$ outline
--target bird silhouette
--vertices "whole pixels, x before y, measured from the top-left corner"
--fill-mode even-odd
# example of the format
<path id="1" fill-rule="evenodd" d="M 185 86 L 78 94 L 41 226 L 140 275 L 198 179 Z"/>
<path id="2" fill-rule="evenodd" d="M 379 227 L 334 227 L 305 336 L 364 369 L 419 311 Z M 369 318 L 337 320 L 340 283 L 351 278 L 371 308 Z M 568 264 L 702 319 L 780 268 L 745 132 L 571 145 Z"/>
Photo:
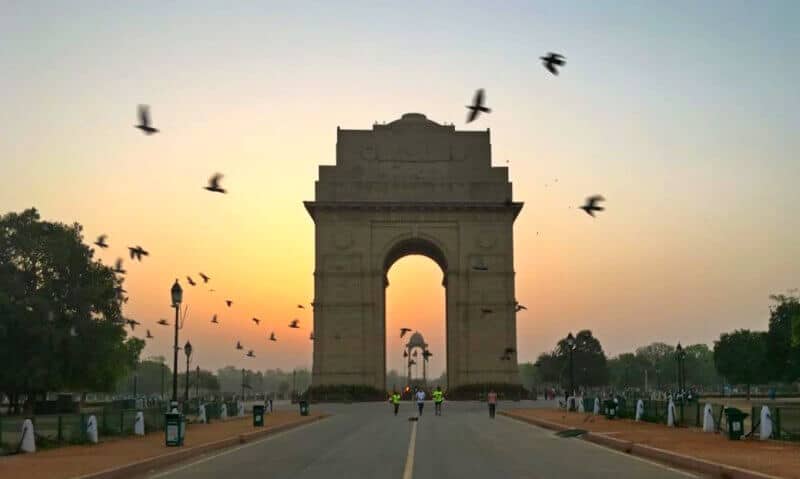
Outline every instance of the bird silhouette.
<path id="1" fill-rule="evenodd" d="M 540 57 L 546 69 L 554 75 L 558 75 L 559 73 L 558 67 L 565 65 L 565 56 L 556 53 L 549 52 L 547 56 Z"/>
<path id="2" fill-rule="evenodd" d="M 410 366 L 415 365 L 417 364 L 415 360 L 412 359 L 408 361 L 408 365 Z"/>
<path id="3" fill-rule="evenodd" d="M 122 258 L 118 258 L 115 263 L 115 268 L 114 266 L 113 272 L 120 274 L 125 274 L 126 270 L 122 267 L 123 262 Z"/>
<path id="4" fill-rule="evenodd" d="M 400 338 L 403 338 L 408 332 L 413 331 L 409 328 L 406 328 L 404 327 L 400 329 Z"/>
<path id="5" fill-rule="evenodd" d="M 506 361 L 511 360 L 511 357 L 508 355 L 505 354 L 501 356 L 498 358 L 502 361 Z"/>
<path id="6" fill-rule="evenodd" d="M 214 314 L 211 320 L 211 323 L 218 324 L 218 321 L 217 314 Z"/>
<path id="7" fill-rule="evenodd" d="M 479 271 L 488 271 L 489 268 L 485 265 L 475 265 L 471 268 L 474 270 Z"/>
<path id="8" fill-rule="evenodd" d="M 215 173 L 208 181 L 208 185 L 203 188 L 209 191 L 214 192 L 225 194 L 227 191 L 219 186 L 219 182 L 223 177 L 223 175 L 219 173 Z"/>
<path id="9" fill-rule="evenodd" d="M 130 258 L 132 259 L 136 259 L 140 262 L 142 260 L 142 256 L 148 256 L 149 252 L 145 250 L 140 246 L 136 245 L 138 246 L 132 247 L 128 247 L 130 254 Z"/>
<path id="10" fill-rule="evenodd" d="M 244 349 L 240 342 L 238 340 L 236 344 L 236 349 L 239 350 L 240 350 Z"/>
<path id="11" fill-rule="evenodd" d="M 516 349 L 511 347 L 506 347 L 504 351 L 504 354 L 507 355 L 511 355 L 515 353 L 516 351 Z"/>
<path id="12" fill-rule="evenodd" d="M 158 325 L 166 326 L 169 325 L 168 321 L 165 319 L 159 319 L 157 322 Z"/>
<path id="13" fill-rule="evenodd" d="M 149 110 L 149 106 L 145 105 L 139 105 L 138 110 L 138 115 L 140 123 L 139 125 L 135 125 L 135 127 L 143 131 L 147 135 L 151 135 L 155 133 L 159 132 L 159 130 L 151 126 L 150 114 Z"/>
<path id="14" fill-rule="evenodd" d="M 129 325 L 131 329 L 131 331 L 134 331 L 136 326 L 141 324 L 141 323 L 133 319 L 126 319 L 125 321 L 127 325 Z"/>
<path id="15" fill-rule="evenodd" d="M 298 304 L 297 307 L 299 309 L 304 309 L 304 306 L 302 304 Z"/>
<path id="16" fill-rule="evenodd" d="M 528 308 L 523 305 L 516 303 L 515 306 L 515 312 L 519 312 L 521 310 L 527 310 Z"/>
<path id="17" fill-rule="evenodd" d="M 484 89 L 478 89 L 474 96 L 472 105 L 467 105 L 466 108 L 470 110 L 467 119 L 467 123 L 474 121 L 480 113 L 490 113 L 492 110 L 484 106 Z"/>
<path id="18" fill-rule="evenodd" d="M 146 337 L 147 339 L 151 339 L 154 338 L 149 329 L 146 332 Z"/>
<path id="19" fill-rule="evenodd" d="M 595 195 L 587 198 L 585 205 L 578 207 L 585 211 L 589 216 L 595 217 L 594 211 L 604 211 L 604 207 L 598 206 L 597 203 L 601 201 L 605 201 L 604 197 L 600 195 Z"/>
<path id="20" fill-rule="evenodd" d="M 259 319 L 255 317 L 254 316 L 251 320 L 257 325 L 261 324 L 260 323 L 260 319 Z"/>
<path id="21" fill-rule="evenodd" d="M 233 302 L 232 300 L 227 300 L 225 301 L 228 307 L 231 307 Z"/>
<path id="22" fill-rule="evenodd" d="M 255 356 L 254 352 L 253 350 L 249 350 L 246 355 L 247 357 L 254 358 Z"/>
<path id="23" fill-rule="evenodd" d="M 433 355 L 434 354 L 427 350 L 424 350 L 422 354 L 425 361 L 428 361 L 429 357 Z"/>
<path id="24" fill-rule="evenodd" d="M 485 308 L 481 308 L 481 313 L 484 314 L 489 314 L 493 313 L 493 310 L 491 309 Z"/>
<path id="25" fill-rule="evenodd" d="M 194 280 L 189 276 L 186 276 L 187 281 L 190 286 L 196 286 L 196 284 Z"/>
<path id="26" fill-rule="evenodd" d="M 210 277 L 205 274 L 201 272 L 198 273 L 202 280 L 203 280 L 204 284 L 207 283 L 210 279 Z"/>
<path id="27" fill-rule="evenodd" d="M 309 339 L 313 341 L 315 338 L 314 332 L 312 332 L 314 331 L 310 332 Z"/>
<path id="28" fill-rule="evenodd" d="M 209 290 L 210 293 L 214 293 L 216 290 L 212 288 L 210 289 Z"/>
<path id="29" fill-rule="evenodd" d="M 108 236 L 104 234 L 99 236 L 98 236 L 97 240 L 93 243 L 97 246 L 101 248 L 108 248 L 108 244 L 105 241 L 107 237 Z"/>
<path id="30" fill-rule="evenodd" d="M 269 340 L 272 341 L 277 341 L 277 339 L 274 332 L 273 331 L 270 335 Z"/>
<path id="31" fill-rule="evenodd" d="M 290 323 L 289 328 L 299 329 L 299 320 L 297 319 L 293 319 Z"/>

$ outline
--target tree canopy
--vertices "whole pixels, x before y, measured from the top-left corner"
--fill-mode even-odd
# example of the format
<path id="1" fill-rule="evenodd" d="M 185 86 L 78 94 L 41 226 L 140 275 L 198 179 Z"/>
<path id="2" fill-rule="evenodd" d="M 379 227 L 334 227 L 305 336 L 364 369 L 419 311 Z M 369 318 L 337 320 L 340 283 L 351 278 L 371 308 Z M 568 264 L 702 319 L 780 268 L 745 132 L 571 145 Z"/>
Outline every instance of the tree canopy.
<path id="1" fill-rule="evenodd" d="M 607 384 L 609 375 L 606 356 L 598 339 L 593 336 L 591 330 L 582 330 L 575 335 L 574 349 L 572 353 L 574 382 L 575 387 L 598 386 Z M 569 361 L 570 351 L 566 336 L 557 343 L 553 352 L 541 354 L 535 364 L 539 371 L 542 379 L 547 382 L 555 382 L 567 387 L 570 382 Z"/>
<path id="2" fill-rule="evenodd" d="M 729 333 L 723 333 L 715 343 L 714 350 L 714 359 L 717 370 L 731 382 L 747 385 L 747 393 L 749 400 L 750 385 L 765 382 L 767 375 L 767 361 L 766 357 L 767 347 L 767 333 L 742 329 Z"/>
<path id="3" fill-rule="evenodd" d="M 42 220 L 34 208 L 18 213 L 9 213 L 0 217 L 0 365 L 0 390 L 13 398 L 22 393 L 32 394 L 55 390 L 96 391 L 110 391 L 121 376 L 135 364 L 145 342 L 135 338 L 127 339 L 121 309 L 121 281 L 110 268 L 93 259 L 93 250 L 83 243 L 82 228 L 78 223 L 70 225 Z"/>

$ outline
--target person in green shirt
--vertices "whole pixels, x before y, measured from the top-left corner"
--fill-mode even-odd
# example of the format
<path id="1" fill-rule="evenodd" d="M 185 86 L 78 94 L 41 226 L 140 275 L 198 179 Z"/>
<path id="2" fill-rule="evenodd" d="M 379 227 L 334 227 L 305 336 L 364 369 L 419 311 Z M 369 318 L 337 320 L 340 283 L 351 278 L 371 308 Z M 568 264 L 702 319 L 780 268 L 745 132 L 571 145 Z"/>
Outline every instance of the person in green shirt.
<path id="1" fill-rule="evenodd" d="M 442 390 L 438 385 L 432 394 L 434 399 L 435 411 L 435 415 L 441 416 L 443 399 L 444 399 Z"/>
<path id="2" fill-rule="evenodd" d="M 398 414 L 401 396 L 400 395 L 396 390 L 394 390 L 390 398 L 394 408 L 394 413 L 395 417 Z"/>

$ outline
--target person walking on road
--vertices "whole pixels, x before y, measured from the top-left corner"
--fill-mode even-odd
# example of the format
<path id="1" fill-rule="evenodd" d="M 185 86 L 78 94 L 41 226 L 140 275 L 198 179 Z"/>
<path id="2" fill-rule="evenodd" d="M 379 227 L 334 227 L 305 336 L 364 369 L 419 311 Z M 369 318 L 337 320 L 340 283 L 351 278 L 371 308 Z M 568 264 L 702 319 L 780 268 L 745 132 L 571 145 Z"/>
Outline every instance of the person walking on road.
<path id="1" fill-rule="evenodd" d="M 441 416 L 443 399 L 443 393 L 439 385 L 435 389 L 432 394 L 434 400 L 435 410 L 435 415 Z"/>
<path id="2" fill-rule="evenodd" d="M 418 389 L 415 395 L 418 408 L 418 415 L 421 417 L 423 410 L 425 398 L 426 396 L 424 390 L 420 389 Z"/>
<path id="3" fill-rule="evenodd" d="M 497 394 L 493 389 L 489 391 L 487 396 L 487 400 L 489 408 L 489 414 L 490 418 L 494 419 L 495 415 L 497 400 Z"/>
<path id="4" fill-rule="evenodd" d="M 395 389 L 392 394 L 390 399 L 393 405 L 394 411 L 394 415 L 397 416 L 398 414 L 401 396 L 400 395 Z"/>

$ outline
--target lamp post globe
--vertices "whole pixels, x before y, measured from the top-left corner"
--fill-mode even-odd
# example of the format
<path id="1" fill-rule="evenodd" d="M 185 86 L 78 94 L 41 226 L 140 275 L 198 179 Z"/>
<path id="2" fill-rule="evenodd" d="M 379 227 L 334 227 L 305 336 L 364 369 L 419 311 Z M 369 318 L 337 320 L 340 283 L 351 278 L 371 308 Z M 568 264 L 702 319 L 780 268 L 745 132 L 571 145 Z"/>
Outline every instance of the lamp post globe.
<path id="1" fill-rule="evenodd" d="M 171 298 L 173 307 L 180 305 L 182 302 L 182 297 L 183 291 L 177 279 L 176 279 L 171 289 Z"/>

